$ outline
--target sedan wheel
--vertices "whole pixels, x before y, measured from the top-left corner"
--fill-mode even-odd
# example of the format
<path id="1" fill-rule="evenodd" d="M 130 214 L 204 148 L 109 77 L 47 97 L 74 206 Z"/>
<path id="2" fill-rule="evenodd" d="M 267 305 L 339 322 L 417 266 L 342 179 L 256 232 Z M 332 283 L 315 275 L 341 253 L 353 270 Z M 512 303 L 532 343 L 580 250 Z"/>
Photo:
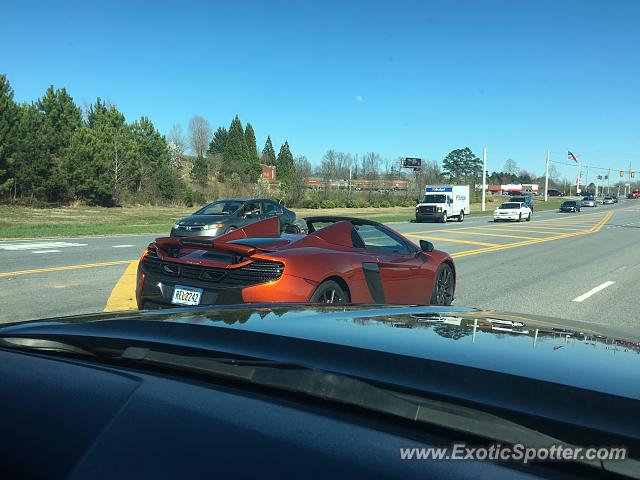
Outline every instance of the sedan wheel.
<path id="1" fill-rule="evenodd" d="M 527 222 L 531 220 L 532 213 L 529 213 L 526 219 Z"/>
<path id="2" fill-rule="evenodd" d="M 446 306 L 451 304 L 453 300 L 454 278 L 453 268 L 448 263 L 443 263 L 438 269 L 436 275 L 430 302 L 431 305 L 441 305 Z"/>
<path id="3" fill-rule="evenodd" d="M 349 303 L 349 296 L 339 284 L 331 279 L 322 283 L 316 290 L 310 300 L 311 303 L 337 303 L 342 304 Z"/>

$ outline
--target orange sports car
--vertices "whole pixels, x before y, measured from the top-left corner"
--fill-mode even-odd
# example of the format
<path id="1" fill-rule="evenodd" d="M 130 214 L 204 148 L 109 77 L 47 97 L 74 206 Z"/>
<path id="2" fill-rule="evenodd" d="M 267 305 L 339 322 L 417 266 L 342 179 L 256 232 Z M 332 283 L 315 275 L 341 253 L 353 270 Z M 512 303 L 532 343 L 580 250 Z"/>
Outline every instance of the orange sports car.
<path id="1" fill-rule="evenodd" d="M 387 226 L 372 221 L 342 217 L 311 217 L 306 219 L 308 234 L 281 233 L 278 219 L 274 217 L 250 225 L 218 237 L 159 238 L 148 246 L 139 263 L 136 293 L 138 307 L 142 309 L 168 308 L 182 306 L 284 302 L 383 304 L 427 304 L 450 305 L 454 297 L 456 279 L 454 262 L 448 254 L 435 250 L 430 242 L 420 241 L 420 248 Z"/>

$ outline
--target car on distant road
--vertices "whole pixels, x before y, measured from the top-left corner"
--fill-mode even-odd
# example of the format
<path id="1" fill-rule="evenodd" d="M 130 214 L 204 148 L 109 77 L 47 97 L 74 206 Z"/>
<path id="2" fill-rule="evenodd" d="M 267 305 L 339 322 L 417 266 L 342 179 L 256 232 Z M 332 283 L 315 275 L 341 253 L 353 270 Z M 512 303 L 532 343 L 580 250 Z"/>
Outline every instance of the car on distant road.
<path id="1" fill-rule="evenodd" d="M 559 209 L 560 212 L 580 212 L 581 210 L 581 201 L 579 200 L 571 200 L 563 202 L 560 206 Z"/>
<path id="2" fill-rule="evenodd" d="M 302 229 L 301 225 L 296 222 L 296 214 L 273 200 L 261 198 L 231 198 L 214 202 L 209 204 L 187 217 L 181 219 L 171 228 L 170 237 L 206 236 L 213 237 L 225 234 L 261 220 L 272 217 L 278 218 L 282 230 Z"/>
<path id="3" fill-rule="evenodd" d="M 582 206 L 585 207 L 596 207 L 597 205 L 597 201 L 595 197 L 593 196 L 584 196 L 582 200 Z"/>
<path id="4" fill-rule="evenodd" d="M 564 193 L 554 189 L 551 189 L 547 191 L 548 196 L 553 197 L 564 197 L 565 195 Z"/>
<path id="5" fill-rule="evenodd" d="M 636 199 L 640 198 L 640 191 L 633 191 L 627 195 L 627 198 L 632 199 Z"/>
<path id="6" fill-rule="evenodd" d="M 605 196 L 602 201 L 602 204 L 614 204 L 615 202 L 613 198 L 614 197 L 609 196 Z"/>
<path id="7" fill-rule="evenodd" d="M 497 208 L 495 210 L 493 216 L 495 222 L 499 221 L 508 220 L 523 221 L 521 220 L 530 221 L 532 216 L 532 211 L 528 206 L 521 202 L 507 202 L 502 204 Z"/>
<path id="8" fill-rule="evenodd" d="M 527 195 L 524 195 L 520 196 L 512 196 L 509 200 L 509 202 L 517 202 L 522 203 L 526 206 L 533 212 L 534 210 L 533 199 L 531 196 Z"/>
<path id="9" fill-rule="evenodd" d="M 277 218 L 267 219 L 217 237 L 176 237 L 160 238 L 148 245 L 139 262 L 136 293 L 137 304 L 140 309 L 159 309 L 180 306 L 285 302 L 381 304 L 428 304 L 449 305 L 453 300 L 456 282 L 455 266 L 449 254 L 435 250 L 430 242 L 421 239 L 419 247 L 388 227 L 376 222 L 345 217 L 306 217 L 308 235 L 281 233 Z"/>

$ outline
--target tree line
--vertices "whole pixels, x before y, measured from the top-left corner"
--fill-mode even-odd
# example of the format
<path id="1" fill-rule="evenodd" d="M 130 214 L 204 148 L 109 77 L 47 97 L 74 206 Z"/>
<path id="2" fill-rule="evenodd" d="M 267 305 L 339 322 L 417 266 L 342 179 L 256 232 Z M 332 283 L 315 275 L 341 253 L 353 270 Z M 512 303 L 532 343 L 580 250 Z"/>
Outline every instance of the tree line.
<path id="1" fill-rule="evenodd" d="M 263 163 L 277 167 L 279 185 L 276 194 L 297 201 L 304 195 L 307 180 L 312 173 L 311 165 L 304 156 L 294 157 L 287 141 L 282 144 L 277 156 L 269 136 L 261 152 L 257 151 L 255 131 L 250 123 L 243 126 L 237 115 L 226 128 L 221 126 L 213 133 L 204 117 L 194 116 L 189 123 L 187 140 L 183 136 L 180 126 L 174 126 L 167 137 L 160 134 L 149 118 L 143 117 L 129 124 L 115 105 L 98 98 L 83 111 L 64 88 L 49 87 L 42 97 L 31 103 L 17 103 L 14 99 L 14 92 L 5 74 L 0 76 L 0 200 L 14 202 L 64 204 L 76 202 L 106 206 L 136 203 L 200 203 L 222 193 L 265 193 L 270 190 L 268 182 L 261 177 Z M 191 153 L 187 155 L 187 143 Z"/>

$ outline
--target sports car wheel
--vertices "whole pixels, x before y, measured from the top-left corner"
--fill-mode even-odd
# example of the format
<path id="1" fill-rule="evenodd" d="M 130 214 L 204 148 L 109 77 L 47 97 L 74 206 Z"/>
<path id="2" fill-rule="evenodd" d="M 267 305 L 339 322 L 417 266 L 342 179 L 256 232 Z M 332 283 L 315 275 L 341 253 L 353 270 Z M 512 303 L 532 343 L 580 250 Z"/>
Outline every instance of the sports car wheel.
<path id="1" fill-rule="evenodd" d="M 231 232 L 235 230 L 237 230 L 237 228 L 232 226 L 232 227 L 227 228 L 225 231 L 225 233 L 227 233 Z"/>
<path id="2" fill-rule="evenodd" d="M 349 296 L 339 284 L 331 279 L 322 283 L 316 290 L 310 300 L 311 303 L 349 303 Z"/>
<path id="3" fill-rule="evenodd" d="M 453 270 L 449 264 L 443 263 L 438 269 L 436 275 L 430 302 L 431 305 L 443 305 L 445 306 L 450 305 L 453 299 L 454 277 Z"/>

